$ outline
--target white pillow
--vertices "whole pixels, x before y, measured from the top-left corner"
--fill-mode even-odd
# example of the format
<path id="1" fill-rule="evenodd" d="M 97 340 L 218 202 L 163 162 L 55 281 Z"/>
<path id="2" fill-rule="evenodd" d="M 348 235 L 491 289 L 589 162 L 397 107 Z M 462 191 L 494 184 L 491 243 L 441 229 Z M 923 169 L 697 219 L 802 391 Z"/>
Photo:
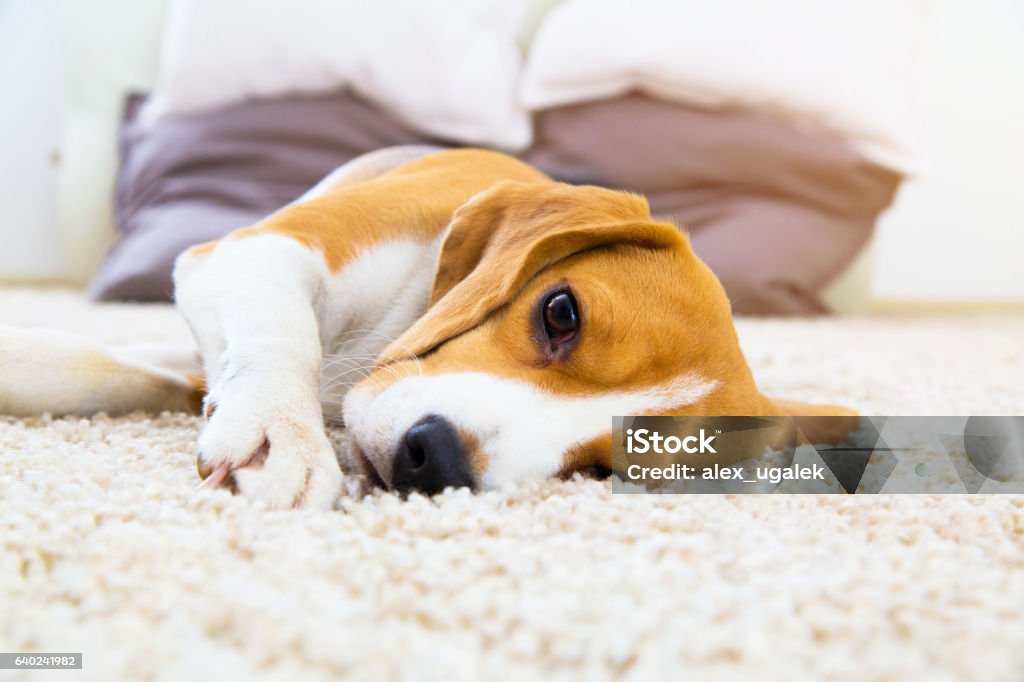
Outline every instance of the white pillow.
<path id="1" fill-rule="evenodd" d="M 447 0 L 443 3 L 399 0 L 170 0 L 157 84 L 141 120 L 151 123 L 163 116 L 201 111 L 249 98 L 277 96 L 288 93 L 318 93 L 347 88 L 379 104 L 422 132 L 469 144 L 485 144 L 512 150 L 524 148 L 531 139 L 530 119 L 515 101 L 522 58 L 516 43 L 523 0 Z"/>
<path id="2" fill-rule="evenodd" d="M 815 124 L 846 136 L 861 152 L 882 163 L 904 171 L 911 163 L 909 147 L 914 144 L 913 98 L 914 58 L 918 54 L 930 0 L 865 0 L 858 2 L 811 0 L 636 0 L 568 0 L 550 11 L 534 40 L 523 75 L 521 102 L 532 110 L 619 95 L 634 89 L 675 101 L 713 107 L 744 106 Z"/>

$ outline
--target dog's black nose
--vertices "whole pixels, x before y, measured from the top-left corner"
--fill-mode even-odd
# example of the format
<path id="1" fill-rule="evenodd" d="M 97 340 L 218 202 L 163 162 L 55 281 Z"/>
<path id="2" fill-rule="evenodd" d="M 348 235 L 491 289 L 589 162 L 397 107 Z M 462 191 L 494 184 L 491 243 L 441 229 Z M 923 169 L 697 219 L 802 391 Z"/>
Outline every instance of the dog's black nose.
<path id="1" fill-rule="evenodd" d="M 455 429 L 449 422 L 440 416 L 430 415 L 415 423 L 405 434 L 397 450 L 393 464 L 392 487 L 401 492 L 417 491 L 430 495 L 441 492 L 448 487 L 473 487 L 473 481 L 470 473 L 466 454 Z"/>

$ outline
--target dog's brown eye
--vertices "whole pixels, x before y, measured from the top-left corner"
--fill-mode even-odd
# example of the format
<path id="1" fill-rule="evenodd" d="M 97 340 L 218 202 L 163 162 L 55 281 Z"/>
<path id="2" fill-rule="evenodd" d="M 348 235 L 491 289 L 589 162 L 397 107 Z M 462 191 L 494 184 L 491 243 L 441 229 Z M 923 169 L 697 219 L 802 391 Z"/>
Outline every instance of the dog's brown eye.
<path id="1" fill-rule="evenodd" d="M 551 343 L 556 346 L 572 339 L 575 335 L 579 327 L 579 316 L 575 299 L 569 291 L 559 291 L 550 295 L 543 305 L 542 312 L 542 318 L 545 331 Z"/>

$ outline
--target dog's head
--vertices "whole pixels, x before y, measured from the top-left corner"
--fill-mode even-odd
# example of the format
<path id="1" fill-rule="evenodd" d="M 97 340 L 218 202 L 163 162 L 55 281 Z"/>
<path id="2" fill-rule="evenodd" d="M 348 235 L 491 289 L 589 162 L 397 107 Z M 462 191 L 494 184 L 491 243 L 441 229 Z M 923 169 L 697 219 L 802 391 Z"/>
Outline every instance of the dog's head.
<path id="1" fill-rule="evenodd" d="M 629 193 L 554 183 L 502 183 L 476 196 L 456 212 L 443 242 L 428 312 L 382 353 L 373 372 L 348 393 L 343 416 L 359 452 L 389 487 L 435 492 L 453 484 L 487 488 L 610 465 L 612 415 L 748 415 L 823 412 L 812 406 L 771 401 L 759 393 L 737 342 L 729 302 L 717 278 L 694 254 L 685 235 L 674 225 L 652 220 L 645 199 Z"/>

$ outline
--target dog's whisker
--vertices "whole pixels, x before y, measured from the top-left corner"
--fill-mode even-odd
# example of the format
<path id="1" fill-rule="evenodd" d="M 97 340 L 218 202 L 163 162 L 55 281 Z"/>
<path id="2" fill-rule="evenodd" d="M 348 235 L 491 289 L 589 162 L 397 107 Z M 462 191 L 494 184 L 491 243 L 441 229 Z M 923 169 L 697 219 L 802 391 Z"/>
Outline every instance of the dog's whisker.
<path id="1" fill-rule="evenodd" d="M 358 360 L 376 360 L 375 356 L 363 355 L 336 354 L 328 357 L 322 367 L 322 371 L 327 371 L 340 365 L 348 369 L 331 379 L 336 379 L 361 370 L 367 373 L 375 369 L 387 372 L 397 380 L 407 376 L 389 365 L 383 365 L 374 369 L 373 364 L 360 364 Z M 422 366 L 418 358 L 413 357 L 418 375 L 423 376 Z"/>
<path id="2" fill-rule="evenodd" d="M 340 353 L 324 355 L 324 358 L 329 359 L 352 359 L 354 358 L 366 360 L 375 360 L 378 356 L 377 354 L 362 352 L 347 352 L 343 353 Z"/>
<path id="3" fill-rule="evenodd" d="M 413 352 L 411 348 L 394 337 L 374 329 L 354 329 L 342 333 L 338 338 L 343 339 L 358 335 L 362 335 L 368 338 L 363 340 L 376 339 L 382 340 L 388 343 L 394 343 L 407 352 L 411 361 L 415 364 L 418 376 L 423 376 L 422 364 L 417 354 Z M 371 359 L 375 360 L 380 355 L 378 354 Z"/>
<path id="4" fill-rule="evenodd" d="M 368 380 L 378 391 L 381 387 L 379 380 L 371 376 L 372 366 L 363 365 L 361 366 L 350 367 L 329 378 L 321 387 L 321 391 L 328 391 L 343 386 L 350 388 L 362 380 Z M 394 370 L 389 368 L 397 379 L 402 377 Z M 352 375 L 356 375 L 355 379 L 349 379 Z"/>
<path id="5" fill-rule="evenodd" d="M 322 363 L 321 369 L 323 371 L 338 367 L 344 367 L 348 368 L 355 367 L 372 367 L 373 363 L 366 358 L 352 357 L 345 357 L 343 358 L 335 358 Z"/>
<path id="6" fill-rule="evenodd" d="M 351 369 L 331 377 L 324 386 L 326 388 L 332 388 L 344 384 L 352 385 L 361 378 L 367 376 L 368 372 L 363 368 L 353 368 Z M 354 381 L 344 381 L 346 377 L 348 377 L 361 372 Z"/>
<path id="7" fill-rule="evenodd" d="M 367 362 L 365 358 L 335 358 L 322 364 L 322 370 L 326 370 L 332 368 L 340 366 L 345 367 L 371 367 L 373 363 Z"/>

